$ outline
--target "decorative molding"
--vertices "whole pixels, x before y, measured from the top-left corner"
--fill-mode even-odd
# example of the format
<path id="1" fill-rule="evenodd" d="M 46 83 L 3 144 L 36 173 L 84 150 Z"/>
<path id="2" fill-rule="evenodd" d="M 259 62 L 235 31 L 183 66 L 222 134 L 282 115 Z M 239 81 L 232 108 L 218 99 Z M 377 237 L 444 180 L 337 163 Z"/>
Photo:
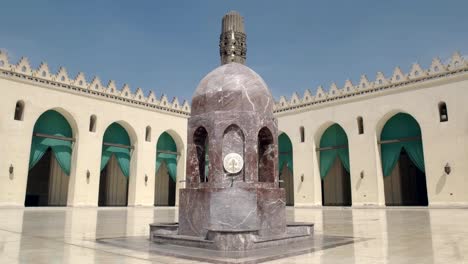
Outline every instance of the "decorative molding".
<path id="1" fill-rule="evenodd" d="M 297 93 L 293 93 L 290 100 L 283 96 L 275 104 L 275 114 L 284 113 L 292 113 L 296 111 L 302 111 L 307 107 L 314 105 L 318 105 L 338 102 L 352 97 L 359 96 L 364 98 L 370 96 L 375 95 L 389 89 L 401 89 L 415 83 L 419 83 L 442 78 L 454 75 L 468 72 L 468 61 L 456 51 L 451 57 L 447 64 L 443 64 L 439 58 L 434 58 L 429 68 L 425 70 L 417 63 L 413 64 L 408 74 L 405 74 L 400 67 L 396 67 L 391 77 L 387 79 L 382 72 L 378 72 L 374 81 L 369 81 L 366 75 L 361 75 L 359 84 L 355 85 L 349 79 L 345 81 L 343 88 L 339 88 L 335 83 L 332 83 L 328 91 L 324 91 L 323 87 L 319 86 L 316 90 L 315 96 L 312 96 L 310 90 L 306 90 L 302 99 L 297 97 Z M 294 103 L 295 100 L 300 103 Z"/>
<path id="2" fill-rule="evenodd" d="M 190 116 L 190 106 L 188 102 L 184 100 L 182 106 L 176 96 L 170 104 L 166 95 L 163 95 L 159 101 L 152 90 L 147 96 L 144 95 L 143 90 L 138 87 L 134 94 L 126 83 L 121 90 L 117 89 L 115 82 L 111 79 L 105 87 L 99 77 L 95 76 L 90 83 L 87 81 L 85 75 L 81 72 L 73 79 L 70 78 L 67 71 L 64 67 L 60 67 L 56 74 L 51 73 L 47 63 L 42 62 L 37 69 L 32 69 L 27 58 L 23 57 L 15 64 L 11 64 L 6 53 L 0 50 L 0 78 L 6 78 L 34 83 L 51 87 L 55 89 L 64 89 L 75 93 L 98 98 L 103 98 L 120 103 L 144 107 L 159 111 L 186 117 Z"/>

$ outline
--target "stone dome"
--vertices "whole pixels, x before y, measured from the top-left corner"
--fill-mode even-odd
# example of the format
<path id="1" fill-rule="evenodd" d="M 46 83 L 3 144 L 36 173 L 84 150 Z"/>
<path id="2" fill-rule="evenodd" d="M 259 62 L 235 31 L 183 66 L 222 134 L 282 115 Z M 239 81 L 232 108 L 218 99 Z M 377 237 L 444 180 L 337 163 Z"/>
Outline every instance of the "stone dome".
<path id="1" fill-rule="evenodd" d="M 196 115 L 210 112 L 221 111 L 252 111 L 267 115 L 271 115 L 273 111 L 274 100 L 269 89 L 264 81 L 258 74 L 248 67 L 242 64 L 236 63 L 228 63 L 217 68 L 212 71 L 203 78 L 199 84 L 192 98 L 192 107 L 191 114 Z"/>

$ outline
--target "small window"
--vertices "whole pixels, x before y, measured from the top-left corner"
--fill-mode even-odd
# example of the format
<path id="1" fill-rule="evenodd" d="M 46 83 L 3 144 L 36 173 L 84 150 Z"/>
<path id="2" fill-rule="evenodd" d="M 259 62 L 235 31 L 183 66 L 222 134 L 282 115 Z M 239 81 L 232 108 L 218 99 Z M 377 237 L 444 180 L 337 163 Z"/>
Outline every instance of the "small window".
<path id="1" fill-rule="evenodd" d="M 89 132 L 95 132 L 96 130 L 96 117 L 97 116 L 93 115 L 90 117 Z"/>
<path id="2" fill-rule="evenodd" d="M 15 109 L 14 120 L 22 121 L 23 120 L 24 108 L 24 102 L 22 101 L 18 101 L 16 104 Z"/>
<path id="3" fill-rule="evenodd" d="M 440 122 L 447 122 L 448 120 L 448 116 L 447 107 L 445 102 L 440 102 L 438 106 L 439 110 L 439 111 Z"/>
<path id="4" fill-rule="evenodd" d="M 23 66 L 21 69 L 22 72 L 26 72 L 27 69 L 26 66 Z"/>
<path id="5" fill-rule="evenodd" d="M 146 128 L 145 138 L 146 142 L 151 142 L 151 128 L 152 127 L 148 126 Z"/>
<path id="6" fill-rule="evenodd" d="M 364 134 L 363 118 L 360 115 L 357 119 L 358 129 L 358 133 L 361 134 L 359 135 Z"/>
<path id="7" fill-rule="evenodd" d="M 301 143 L 305 142 L 305 133 L 304 128 L 302 125 L 300 128 L 300 141 Z"/>
<path id="8" fill-rule="evenodd" d="M 43 71 L 42 73 L 42 77 L 46 77 L 47 73 L 46 75 L 46 71 Z"/>
<path id="9" fill-rule="evenodd" d="M 5 64 L 3 60 L 0 60 L 0 67 L 3 67 Z"/>

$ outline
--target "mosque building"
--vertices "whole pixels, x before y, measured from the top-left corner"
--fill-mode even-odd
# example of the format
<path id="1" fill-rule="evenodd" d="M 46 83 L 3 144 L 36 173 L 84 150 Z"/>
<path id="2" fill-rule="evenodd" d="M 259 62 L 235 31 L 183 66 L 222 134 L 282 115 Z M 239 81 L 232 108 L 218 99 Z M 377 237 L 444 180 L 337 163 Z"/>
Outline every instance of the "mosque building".
<path id="1" fill-rule="evenodd" d="M 405 206 L 430 206 L 451 207 L 468 205 L 468 176 L 468 106 L 468 61 L 456 52 L 446 63 L 436 57 L 427 69 L 415 63 L 407 73 L 396 67 L 391 77 L 379 72 L 374 80 L 363 75 L 357 84 L 347 80 L 342 88 L 333 83 L 329 89 L 318 87 L 315 93 L 306 90 L 302 97 L 295 93 L 288 100 L 283 96 L 273 105 L 280 132 L 278 137 L 280 184 L 286 190 L 287 206 L 343 206 L 366 207 Z M 0 146 L 0 206 L 178 206 L 178 189 L 185 186 L 186 154 L 188 144 L 187 123 L 192 109 L 188 101 L 183 102 L 150 92 L 146 96 L 140 88 L 133 92 L 127 84 L 118 90 L 113 80 L 105 84 L 97 77 L 88 80 L 82 72 L 72 78 L 63 66 L 55 73 L 51 72 L 45 62 L 33 69 L 26 57 L 12 63 L 5 52 L 0 52 L 0 87 L 2 92 L 0 108 L 0 132 L 3 142 Z M 243 20 L 237 12 L 230 12 L 223 19 L 220 47 L 221 63 L 246 63 L 247 48 Z M 211 168 L 207 160 L 206 171 Z"/>

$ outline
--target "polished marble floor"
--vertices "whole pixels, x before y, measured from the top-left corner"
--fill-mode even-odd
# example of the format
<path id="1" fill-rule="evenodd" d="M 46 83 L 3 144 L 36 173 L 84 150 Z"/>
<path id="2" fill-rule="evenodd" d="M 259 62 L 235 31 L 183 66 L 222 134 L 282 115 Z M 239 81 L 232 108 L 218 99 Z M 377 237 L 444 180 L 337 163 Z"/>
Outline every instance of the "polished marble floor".
<path id="1" fill-rule="evenodd" d="M 393 208 L 389 209 L 356 209 L 328 208 L 322 209 L 288 208 L 287 213 L 288 220 L 314 222 L 316 233 L 320 234 L 366 238 L 361 242 L 343 245 L 289 258 L 272 261 L 272 263 L 446 263 L 468 263 L 468 209 L 458 209 Z M 108 244 L 98 243 L 99 239 L 148 236 L 148 223 L 159 221 L 173 221 L 177 219 L 177 211 L 173 208 L 30 208 L 26 209 L 0 209 L 0 263 L 194 263 L 194 261 L 156 255 L 151 252 L 118 247 Z"/>

